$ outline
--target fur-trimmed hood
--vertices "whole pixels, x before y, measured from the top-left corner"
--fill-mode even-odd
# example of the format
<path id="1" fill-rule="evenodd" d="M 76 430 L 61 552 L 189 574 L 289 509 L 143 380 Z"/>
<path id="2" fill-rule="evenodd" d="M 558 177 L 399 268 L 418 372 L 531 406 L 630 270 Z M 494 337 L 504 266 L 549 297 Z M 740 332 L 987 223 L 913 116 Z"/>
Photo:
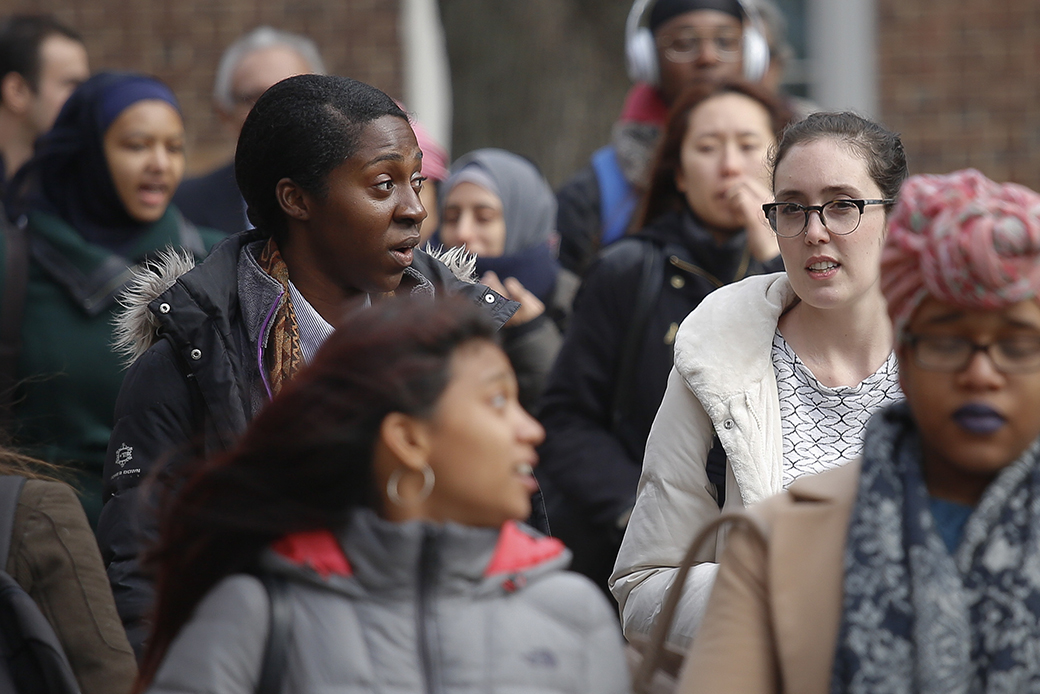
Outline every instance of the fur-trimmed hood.
<path id="1" fill-rule="evenodd" d="M 159 322 L 149 308 L 149 304 L 173 286 L 179 277 L 195 268 L 195 258 L 190 252 L 168 246 L 154 258 L 139 265 L 135 268 L 131 279 L 118 299 L 121 309 L 115 317 L 113 349 L 121 358 L 125 366 L 132 364 L 156 341 L 159 327 Z"/>
<path id="2" fill-rule="evenodd" d="M 120 357 L 125 366 L 132 364 L 158 340 L 159 321 L 149 305 L 173 286 L 181 276 L 193 270 L 197 262 L 191 252 L 169 246 L 155 257 L 139 265 L 134 269 L 132 277 L 118 299 L 121 309 L 114 320 L 113 349 Z M 464 247 L 446 249 L 428 244 L 423 250 L 430 257 L 446 266 L 455 278 L 468 284 L 476 284 L 476 254 L 468 252 Z"/>
<path id="3" fill-rule="evenodd" d="M 458 280 L 474 285 L 478 280 L 476 268 L 477 254 L 468 251 L 465 245 L 453 248 L 445 248 L 439 245 L 435 246 L 429 242 L 421 249 L 429 256 L 445 265 Z"/>

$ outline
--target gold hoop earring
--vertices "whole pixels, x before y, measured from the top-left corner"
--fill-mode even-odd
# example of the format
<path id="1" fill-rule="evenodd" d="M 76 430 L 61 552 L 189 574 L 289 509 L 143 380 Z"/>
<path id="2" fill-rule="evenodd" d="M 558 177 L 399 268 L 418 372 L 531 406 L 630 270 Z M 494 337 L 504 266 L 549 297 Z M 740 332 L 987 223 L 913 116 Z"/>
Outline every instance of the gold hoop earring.
<path id="1" fill-rule="evenodd" d="M 410 471 L 404 467 L 398 467 L 393 471 L 388 479 L 386 488 L 387 496 L 394 504 L 401 506 L 411 505 L 405 502 L 400 495 L 398 487 L 400 480 L 404 473 Z M 423 477 L 423 485 L 420 491 L 418 498 L 410 503 L 413 504 L 421 503 L 431 494 L 435 481 L 435 476 L 431 467 L 427 465 L 421 470 Z"/>

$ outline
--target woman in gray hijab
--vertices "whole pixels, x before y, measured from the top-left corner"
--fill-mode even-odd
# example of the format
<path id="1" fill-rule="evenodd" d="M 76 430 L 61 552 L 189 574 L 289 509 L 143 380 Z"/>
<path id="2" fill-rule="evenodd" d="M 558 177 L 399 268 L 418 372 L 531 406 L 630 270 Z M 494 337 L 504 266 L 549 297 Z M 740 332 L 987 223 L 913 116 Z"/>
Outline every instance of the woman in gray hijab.
<path id="1" fill-rule="evenodd" d="M 503 330 L 504 347 L 516 370 L 521 390 L 521 401 L 529 411 L 533 410 L 560 346 L 562 325 L 577 286 L 577 278 L 560 268 L 557 258 L 558 237 L 555 231 L 556 203 L 552 190 L 536 166 L 525 158 L 504 150 L 487 148 L 468 153 L 455 162 L 441 192 L 441 226 L 434 240 L 449 248 L 463 247 L 476 256 L 476 270 L 484 284 L 521 303 L 522 307 Z"/>

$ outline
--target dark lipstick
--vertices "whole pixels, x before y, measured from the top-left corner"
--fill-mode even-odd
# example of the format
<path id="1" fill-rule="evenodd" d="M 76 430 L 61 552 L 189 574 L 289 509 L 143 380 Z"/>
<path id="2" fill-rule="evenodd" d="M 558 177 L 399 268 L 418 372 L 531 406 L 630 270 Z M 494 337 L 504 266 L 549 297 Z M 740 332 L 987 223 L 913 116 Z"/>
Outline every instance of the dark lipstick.
<path id="1" fill-rule="evenodd" d="M 1005 417 L 992 407 L 979 403 L 969 403 L 957 409 L 952 416 L 957 425 L 967 433 L 978 435 L 987 435 L 995 433 L 1006 423 Z"/>

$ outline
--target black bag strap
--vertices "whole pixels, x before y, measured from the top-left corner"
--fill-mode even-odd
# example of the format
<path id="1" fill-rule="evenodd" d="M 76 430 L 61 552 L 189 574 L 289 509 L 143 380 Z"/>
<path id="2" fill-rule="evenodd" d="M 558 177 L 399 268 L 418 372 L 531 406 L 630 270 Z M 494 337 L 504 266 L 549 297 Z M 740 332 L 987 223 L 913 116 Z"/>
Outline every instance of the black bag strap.
<path id="1" fill-rule="evenodd" d="M 721 515 L 698 532 L 689 546 L 667 591 L 661 608 L 651 628 L 649 638 L 645 645 L 644 658 L 640 667 L 633 675 L 633 691 L 637 694 L 648 694 L 655 673 L 661 665 L 666 656 L 665 644 L 679 603 L 684 589 L 687 576 L 696 562 L 696 557 L 707 541 L 717 538 L 717 533 L 726 525 L 740 526 L 744 528 L 763 544 L 767 544 L 766 535 L 759 521 L 745 512 L 734 512 Z"/>
<path id="2" fill-rule="evenodd" d="M 0 476 L 0 571 L 5 571 L 9 554 L 18 500 L 25 482 L 26 478 L 19 476 Z"/>
<path id="3" fill-rule="evenodd" d="M 2 304 L 0 308 L 0 420 L 10 420 L 13 405 L 19 356 L 22 348 L 21 335 L 29 272 L 29 244 L 24 219 L 17 225 L 10 223 L 0 206 L 0 223 L 5 243 L 5 261 Z"/>
<path id="4" fill-rule="evenodd" d="M 654 242 L 644 243 L 644 254 L 640 277 L 640 282 L 632 316 L 625 337 L 620 357 L 619 368 L 612 405 L 612 429 L 617 432 L 633 399 L 636 370 L 651 311 L 658 301 L 662 289 L 664 269 L 664 255 Z"/>
<path id="5" fill-rule="evenodd" d="M 37 263 L 48 273 L 55 283 L 64 288 L 72 299 L 91 317 L 99 315 L 109 308 L 124 286 L 134 275 L 133 263 L 125 258 L 116 254 L 108 255 L 89 275 L 81 271 L 57 248 L 49 241 L 38 235 L 34 235 L 30 244 L 30 252 Z"/>
<path id="6" fill-rule="evenodd" d="M 279 694 L 287 667 L 289 650 L 292 615 L 291 607 L 288 596 L 288 578 L 263 571 L 259 576 L 268 594 L 270 608 L 268 637 L 265 648 L 256 694 Z"/>

